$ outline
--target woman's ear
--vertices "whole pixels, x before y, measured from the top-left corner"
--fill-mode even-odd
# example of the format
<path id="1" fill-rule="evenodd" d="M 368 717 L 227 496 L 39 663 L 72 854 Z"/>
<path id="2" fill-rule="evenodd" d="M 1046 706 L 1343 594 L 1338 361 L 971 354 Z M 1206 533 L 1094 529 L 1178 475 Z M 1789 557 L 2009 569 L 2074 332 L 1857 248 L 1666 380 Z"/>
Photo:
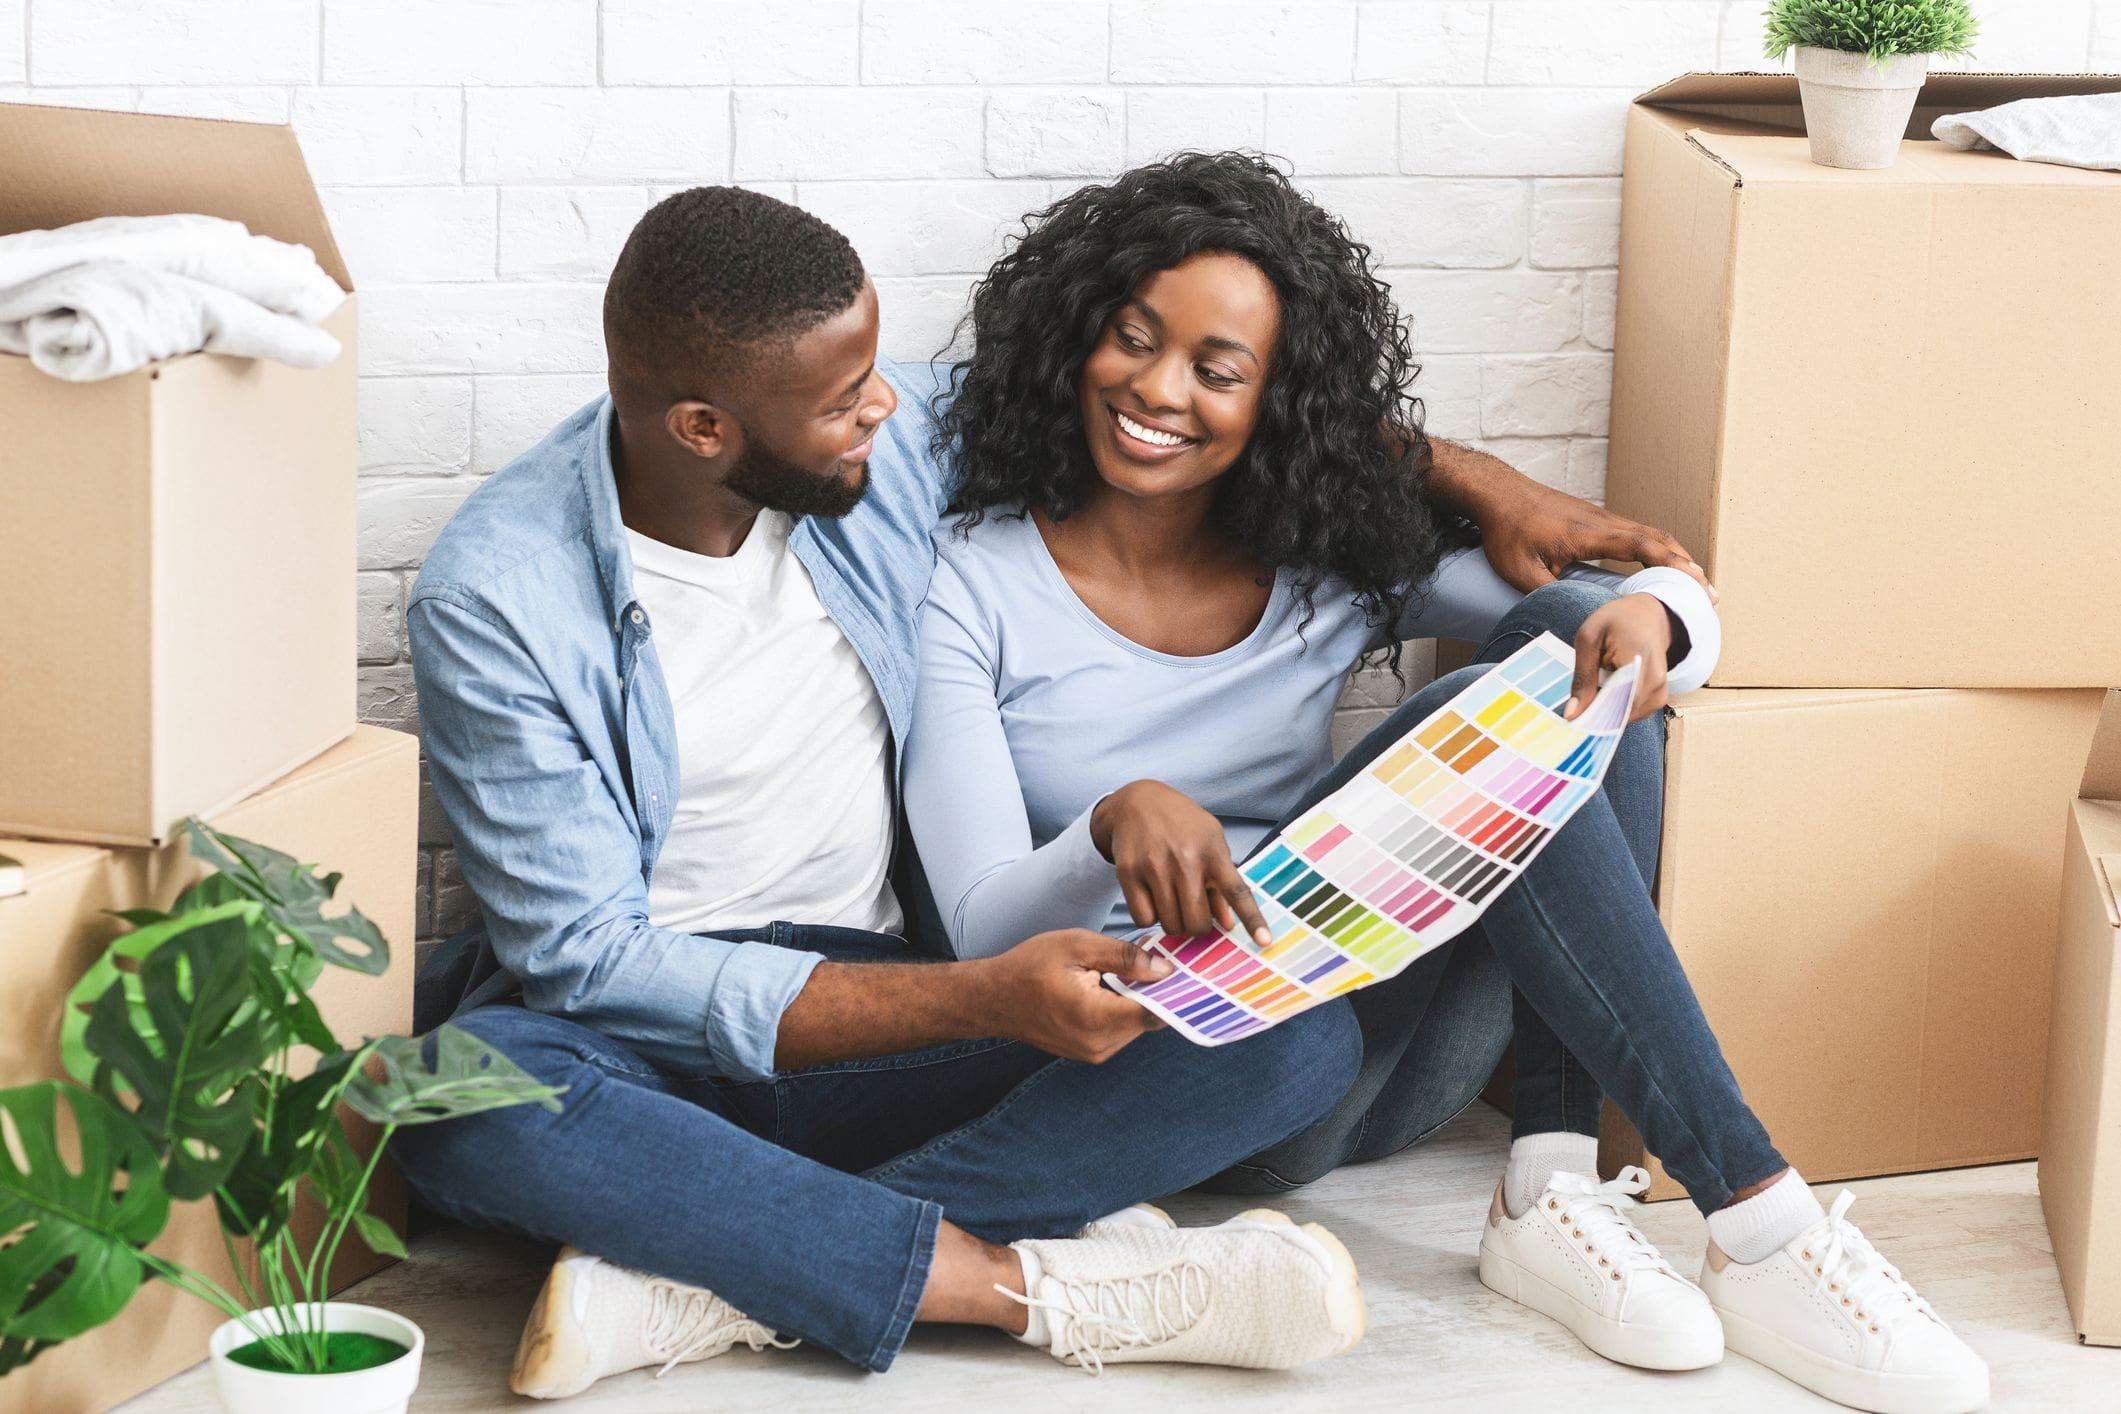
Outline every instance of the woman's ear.
<path id="1" fill-rule="evenodd" d="M 671 404 L 664 414 L 664 426 L 673 439 L 695 455 L 705 459 L 718 458 L 734 448 L 740 437 L 740 430 L 731 414 L 713 404 L 696 400 L 688 400 Z"/>

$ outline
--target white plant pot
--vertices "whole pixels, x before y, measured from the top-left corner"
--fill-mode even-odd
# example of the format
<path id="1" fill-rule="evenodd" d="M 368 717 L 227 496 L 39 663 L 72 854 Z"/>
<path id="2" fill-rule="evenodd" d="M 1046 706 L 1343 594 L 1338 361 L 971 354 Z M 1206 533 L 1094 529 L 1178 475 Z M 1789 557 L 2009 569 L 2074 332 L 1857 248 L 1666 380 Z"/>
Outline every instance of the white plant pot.
<path id="1" fill-rule="evenodd" d="M 1874 169 L 1892 166 L 1929 66 L 1930 54 L 1891 56 L 1882 67 L 1872 65 L 1867 55 L 1800 46 L 1795 50 L 1795 65 L 1812 158 L 1816 164 L 1839 168 Z"/>
<path id="2" fill-rule="evenodd" d="M 329 1301 L 323 1306 L 326 1330 L 363 1333 L 394 1340 L 408 1347 L 406 1354 L 388 1364 L 364 1370 L 329 1374 L 292 1374 L 256 1369 L 228 1359 L 229 1352 L 253 1342 L 258 1337 L 243 1321 L 227 1320 L 210 1337 L 209 1348 L 217 1394 L 229 1414 L 403 1414 L 418 1382 L 425 1336 L 415 1323 L 378 1307 Z M 250 1312 L 250 1322 L 259 1330 L 280 1333 L 278 1313 L 269 1309 Z"/>

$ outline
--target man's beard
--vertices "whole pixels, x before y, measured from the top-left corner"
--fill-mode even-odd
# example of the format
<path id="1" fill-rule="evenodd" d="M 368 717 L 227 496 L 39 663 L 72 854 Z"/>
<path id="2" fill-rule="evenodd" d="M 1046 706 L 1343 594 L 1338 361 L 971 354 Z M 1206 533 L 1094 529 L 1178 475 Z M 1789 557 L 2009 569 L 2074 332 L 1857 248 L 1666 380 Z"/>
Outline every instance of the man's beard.
<path id="1" fill-rule="evenodd" d="M 748 446 L 725 478 L 725 486 L 762 507 L 777 510 L 795 518 L 814 516 L 832 518 L 847 515 L 859 502 L 867 490 L 869 475 L 866 461 L 851 484 L 837 475 L 822 475 L 793 465 L 754 443 Z"/>

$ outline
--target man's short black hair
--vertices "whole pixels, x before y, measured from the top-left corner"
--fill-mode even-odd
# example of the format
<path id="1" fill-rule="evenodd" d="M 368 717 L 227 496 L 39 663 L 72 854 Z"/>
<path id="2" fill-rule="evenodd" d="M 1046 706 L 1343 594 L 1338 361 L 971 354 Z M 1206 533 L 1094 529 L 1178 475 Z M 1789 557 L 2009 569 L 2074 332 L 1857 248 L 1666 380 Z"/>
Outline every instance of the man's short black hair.
<path id="1" fill-rule="evenodd" d="M 804 210 L 759 193 L 726 185 L 688 189 L 656 203 L 636 225 L 618 258 L 603 301 L 606 339 L 613 366 L 652 383 L 682 381 L 699 369 L 718 377 L 741 373 L 763 348 L 788 342 L 849 307 L 861 291 L 866 275 L 852 244 L 837 230 Z M 705 389 L 686 388 L 688 395 L 701 396 Z"/>

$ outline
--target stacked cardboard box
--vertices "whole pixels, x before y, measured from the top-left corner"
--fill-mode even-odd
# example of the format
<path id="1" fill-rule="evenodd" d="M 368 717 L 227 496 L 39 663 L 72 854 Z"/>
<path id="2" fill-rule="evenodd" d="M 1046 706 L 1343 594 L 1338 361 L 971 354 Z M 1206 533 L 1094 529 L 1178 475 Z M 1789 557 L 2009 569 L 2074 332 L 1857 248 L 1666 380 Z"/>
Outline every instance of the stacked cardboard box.
<path id="1" fill-rule="evenodd" d="M 2121 691 L 2109 692 L 2076 801 L 2071 802 L 2063 868 L 2059 949 L 2055 971 L 2039 1186 L 2059 1273 L 2076 1330 L 2085 1342 L 2121 1346 Z"/>
<path id="2" fill-rule="evenodd" d="M 396 965 L 379 978 L 329 969 L 316 994 L 326 1020 L 342 1038 L 402 1031 L 410 1027 L 418 766 L 414 739 L 354 723 L 354 299 L 326 322 L 346 351 L 323 370 L 194 354 L 96 384 L 62 383 L 15 357 L 0 362 L 0 737 L 0 979 L 0 1087 L 56 1075 L 63 994 L 122 927 L 108 910 L 166 906 L 202 872 L 172 828 L 189 814 L 345 875 L 338 893 L 400 946 Z M 290 129 L 276 127 L 0 104 L 0 234 L 113 215 L 201 212 L 243 221 L 253 232 L 308 245 L 341 286 L 352 288 Z M 104 1409 L 202 1358 L 217 1312 L 159 1282 L 147 1283 L 116 1322 L 45 1353 L 0 1381 L 0 1412 Z M 228 1282 L 231 1275 L 209 1205 L 179 1205 L 156 1249 Z M 369 1252 L 341 1250 L 334 1289 L 382 1266 Z M 388 1177 L 379 1185 L 377 1210 L 402 1228 L 403 1189 Z"/>
<path id="3" fill-rule="evenodd" d="M 1896 166 L 1879 172 L 1812 165 L 1793 77 L 1690 75 L 1642 96 L 1627 122 L 1608 501 L 1615 510 L 1669 528 L 1700 558 L 1724 594 L 1725 652 L 1709 689 L 1679 701 L 1671 727 L 1659 907 L 1753 1107 L 1792 1162 L 1812 1181 L 2031 1157 L 2039 1148 L 2064 822 L 2106 686 L 2121 682 L 2121 578 L 2108 573 L 2121 506 L 2110 450 L 2121 441 L 2121 285 L 2111 269 L 2111 233 L 2121 221 L 2121 175 L 2024 162 L 1925 141 L 1933 117 L 2039 94 L 2121 90 L 2121 79 L 1938 74 L 1923 91 Z M 1609 1111 L 1606 1167 L 1644 1160 L 1640 1139 Z M 1680 1192 L 1657 1171 L 1654 1196 Z"/>

